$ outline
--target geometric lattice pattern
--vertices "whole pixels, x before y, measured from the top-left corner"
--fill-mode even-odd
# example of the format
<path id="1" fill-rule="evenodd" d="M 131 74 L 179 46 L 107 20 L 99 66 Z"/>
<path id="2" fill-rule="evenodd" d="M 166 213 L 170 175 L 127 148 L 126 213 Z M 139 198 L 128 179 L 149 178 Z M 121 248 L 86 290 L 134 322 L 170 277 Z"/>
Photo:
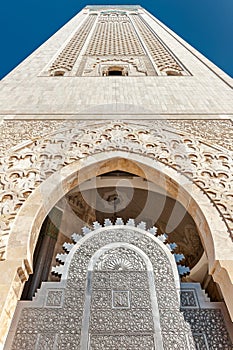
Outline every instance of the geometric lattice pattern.
<path id="1" fill-rule="evenodd" d="M 85 54 L 88 55 L 129 55 L 144 55 L 144 51 L 134 28 L 127 15 L 109 14 L 101 15 L 99 19 L 94 32 L 90 41 L 89 45 Z"/>
<path id="2" fill-rule="evenodd" d="M 169 74 L 177 75 L 181 75 L 184 73 L 184 69 L 182 67 L 166 48 L 162 42 L 146 23 L 140 15 L 132 15 L 131 17 L 139 31 L 140 35 L 146 44 L 147 49 L 148 49 L 153 60 L 159 71 Z"/>
<path id="3" fill-rule="evenodd" d="M 169 250 L 161 243 L 162 237 L 154 237 L 157 229 L 153 228 L 147 232 L 143 229 L 145 223 L 141 223 L 135 228 L 131 219 L 124 226 L 122 220 L 118 219 L 115 226 L 111 225 L 109 220 L 105 221 L 104 229 L 96 222 L 93 231 L 84 228 L 83 233 L 85 237 L 81 239 L 78 234 L 74 234 L 73 238 L 77 243 L 68 247 L 70 252 L 63 266 L 65 275 L 61 282 L 44 282 L 34 301 L 30 302 L 19 302 L 16 314 L 18 321 L 11 331 L 14 336 L 9 338 L 7 349 L 16 350 L 20 349 L 29 350 L 69 350 L 73 349 L 108 350 L 166 350 L 177 349 L 184 350 L 207 349 L 218 349 L 231 350 L 231 343 L 222 315 L 221 302 L 211 308 L 211 303 L 204 301 L 206 308 L 200 307 L 199 299 L 200 289 L 196 288 L 195 284 L 189 284 L 197 290 L 196 296 L 192 296 L 192 287 L 185 293 L 184 282 L 182 288 L 184 293 L 180 303 L 177 290 L 179 284 L 173 258 Z M 124 263 L 119 265 L 120 257 Z"/>
<path id="4" fill-rule="evenodd" d="M 95 270 L 99 271 L 118 270 L 144 270 L 145 268 L 142 260 L 138 258 L 136 254 L 131 253 L 129 258 L 129 252 L 123 248 L 117 248 L 113 252 L 109 251 L 107 255 L 102 255 L 95 267 Z M 159 235 L 157 233 L 157 227 L 152 227 L 147 230 L 151 235 L 155 236 L 163 243 L 167 246 L 170 252 L 174 252 L 177 247 L 176 243 L 167 243 L 167 234 Z M 190 272 L 190 269 L 183 264 L 178 264 L 186 258 L 183 254 L 178 254 L 174 253 L 173 256 L 177 265 L 178 272 L 180 276 L 184 276 Z M 54 267 L 52 270 L 54 274 L 62 275 L 64 269 L 63 265 L 69 255 L 63 254 L 58 254 L 56 258 L 62 265 Z M 76 242 L 77 244 L 81 237 L 81 236 L 75 233 L 72 236 L 74 244 L 64 243 L 63 248 L 66 252 L 70 252 Z M 105 219 L 104 223 L 104 227 L 114 227 L 114 225 L 121 226 L 124 226 L 124 222 L 121 218 L 117 218 L 115 224 L 112 223 L 110 219 Z M 134 219 L 128 219 L 126 226 L 131 227 L 136 227 L 141 229 L 146 230 L 146 223 L 142 221 L 136 226 Z M 101 228 L 102 226 L 97 220 L 93 224 L 93 229 L 95 230 Z M 83 236 L 91 232 L 91 229 L 88 227 L 83 227 Z M 109 255 L 112 258 L 108 259 Z"/>
<path id="5" fill-rule="evenodd" d="M 88 39 L 88 46 L 81 60 L 76 74 L 82 76 L 88 57 L 92 57 L 98 59 L 109 58 L 113 61 L 122 57 L 133 60 L 138 59 L 142 59 L 147 69 L 146 75 L 154 75 L 158 74 L 171 75 L 184 75 L 186 72 L 179 63 L 149 26 L 145 23 L 143 19 L 139 14 L 116 10 L 103 11 L 98 14 L 90 14 L 55 60 L 49 69 L 50 75 L 64 75 L 64 72 L 71 71 L 84 45 L 93 26 L 94 26 L 93 33 L 90 39 Z M 88 71 L 94 64 L 89 60 Z M 98 76 L 104 75 L 99 72 Z"/>
<path id="6" fill-rule="evenodd" d="M 71 39 L 55 60 L 49 69 L 50 72 L 58 71 L 60 70 L 71 71 L 80 52 L 95 21 L 97 16 L 95 15 L 90 15 L 84 22 Z"/>

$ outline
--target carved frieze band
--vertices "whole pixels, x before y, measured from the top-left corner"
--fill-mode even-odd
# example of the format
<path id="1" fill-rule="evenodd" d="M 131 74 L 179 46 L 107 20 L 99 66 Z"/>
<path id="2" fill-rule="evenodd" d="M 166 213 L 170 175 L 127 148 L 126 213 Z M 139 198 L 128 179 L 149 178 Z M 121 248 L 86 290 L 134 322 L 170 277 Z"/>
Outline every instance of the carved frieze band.
<path id="1" fill-rule="evenodd" d="M 64 120 L 41 120 L 37 121 L 33 120 L 29 120 L 13 121 L 5 120 L 2 125 L 4 126 L 0 129 L 0 154 L 3 154 L 7 152 L 13 147 L 18 145 L 26 140 L 26 141 L 30 143 L 37 139 L 48 135 L 57 131 L 68 127 L 72 128 L 75 127 L 82 128 L 88 126 L 92 126 L 103 125 L 103 121 L 94 121 L 92 122 Z M 224 119 L 222 120 L 171 120 L 161 120 L 137 121 L 137 125 L 151 127 L 152 129 L 163 128 L 183 134 L 184 133 L 189 134 L 193 137 L 198 137 L 201 141 L 205 141 L 213 146 L 221 146 L 233 152 L 233 124 L 231 120 Z M 134 123 L 134 121 L 127 120 L 126 122 L 130 124 Z M 116 120 L 117 123 L 122 121 Z"/>
<path id="2" fill-rule="evenodd" d="M 0 226 L 2 243 L 0 243 L 2 255 L 3 255 L 9 232 L 14 219 L 19 209 L 36 187 L 53 173 L 62 167 L 86 156 L 108 151 L 117 150 L 142 154 L 175 169 L 189 178 L 210 198 L 227 224 L 229 229 L 233 229 L 232 215 L 233 211 L 232 192 L 233 175 L 232 166 L 232 152 L 187 134 L 174 128 L 174 122 L 155 121 L 148 126 L 136 124 L 132 122 L 110 122 L 106 128 L 106 122 L 81 122 L 69 122 L 58 122 L 58 130 L 54 132 L 54 125 L 47 122 L 38 122 L 38 132 L 34 132 L 35 138 L 20 146 L 6 152 L 6 156 L 2 158 L 0 171 L 1 205 L 0 210 L 2 218 Z M 28 122 L 21 122 L 22 129 L 27 126 L 25 134 L 32 128 L 36 129 L 36 123 L 29 126 Z M 204 131 L 207 124 L 203 122 L 202 130 L 200 127 L 200 135 L 210 132 L 211 123 L 209 123 L 208 131 Z M 183 130 L 192 130 L 192 125 L 183 122 Z M 221 131 L 221 123 L 214 122 L 216 127 Z M 7 122 L 8 128 L 12 128 L 15 122 Z M 198 123 L 193 122 L 196 134 Z M 222 133 L 228 127 L 225 122 Z M 3 131 L 2 138 L 7 138 Z M 18 135 L 19 142 L 23 139 Z M 48 136 L 40 137 L 43 133 Z M 13 144 L 17 140 L 13 138 Z M 18 121 L 17 127 L 21 125 Z"/>

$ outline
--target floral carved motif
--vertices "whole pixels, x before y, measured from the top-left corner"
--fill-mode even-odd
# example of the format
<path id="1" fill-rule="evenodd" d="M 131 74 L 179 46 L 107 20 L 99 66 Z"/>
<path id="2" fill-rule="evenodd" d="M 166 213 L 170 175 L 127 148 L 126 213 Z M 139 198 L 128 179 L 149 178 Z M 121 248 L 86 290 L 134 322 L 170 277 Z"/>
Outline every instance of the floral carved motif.
<path id="1" fill-rule="evenodd" d="M 114 249 L 101 256 L 98 261 L 95 267 L 96 270 L 119 270 L 117 271 L 126 270 L 145 270 L 145 264 L 142 259 L 139 258 L 138 254 L 132 252 L 127 249 L 123 248 L 117 248 L 119 249 Z"/>
<path id="2" fill-rule="evenodd" d="M 192 135 L 203 139 L 212 144 L 219 145 L 232 151 L 233 151 L 233 124 L 231 120 L 179 120 L 173 121 L 175 120 L 169 120 L 168 125 L 172 126 L 178 130 L 182 132 L 182 131 Z"/>
<path id="3" fill-rule="evenodd" d="M 8 153 L 11 148 L 25 142 L 25 139 L 30 144 L 37 139 L 66 128 L 81 128 L 89 126 L 95 127 L 93 126 L 103 125 L 103 121 L 87 121 L 89 122 L 66 120 L 48 120 L 44 121 L 28 120 L 14 121 L 4 120 L 4 121 L 0 130 L 0 138 L 1 142 L 0 147 L 0 154 Z M 137 121 L 137 125 L 149 127 L 153 129 L 162 128 L 169 129 L 174 132 L 174 129 L 181 134 L 184 132 L 216 146 L 219 145 L 229 150 L 233 151 L 233 121 L 221 119 L 223 120 L 161 120 Z M 127 123 L 134 124 L 134 121 L 127 120 Z"/>
<path id="4" fill-rule="evenodd" d="M 98 153 L 116 150 L 137 153 L 154 159 L 176 170 L 190 179 L 209 197 L 221 215 L 230 230 L 233 230 L 233 215 L 232 186 L 233 181 L 232 152 L 213 146 L 166 126 L 161 121 L 152 127 L 130 123 L 114 122 L 107 124 L 100 122 L 95 125 L 92 123 L 88 124 L 71 123 L 72 127 L 67 124 L 67 129 L 58 131 L 46 137 L 36 139 L 28 144 L 9 151 L 6 156 L 2 158 L 0 172 L 1 180 L 0 184 L 1 192 L 1 198 L 0 211 L 2 218 L 0 225 L 1 235 L 0 249 L 3 258 L 8 236 L 14 219 L 19 209 L 36 187 L 53 173 L 65 166 L 75 161 Z"/>

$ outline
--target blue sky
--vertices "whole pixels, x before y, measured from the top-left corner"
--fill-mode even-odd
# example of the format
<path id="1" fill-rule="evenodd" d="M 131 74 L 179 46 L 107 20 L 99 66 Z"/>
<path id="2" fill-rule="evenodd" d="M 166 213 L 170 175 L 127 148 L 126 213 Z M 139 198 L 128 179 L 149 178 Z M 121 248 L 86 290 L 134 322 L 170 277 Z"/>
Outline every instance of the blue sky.
<path id="1" fill-rule="evenodd" d="M 157 0 L 153 2 L 149 1 L 143 1 L 136 3 L 144 7 L 158 18 L 227 73 L 233 77 L 233 0 Z M 88 2 L 73 0 L 19 0 L 5 0 L 1 5 L 1 19 L 0 23 L 1 43 L 0 78 L 2 78 L 55 32 L 87 4 L 135 4 L 135 1 L 88 1 Z"/>

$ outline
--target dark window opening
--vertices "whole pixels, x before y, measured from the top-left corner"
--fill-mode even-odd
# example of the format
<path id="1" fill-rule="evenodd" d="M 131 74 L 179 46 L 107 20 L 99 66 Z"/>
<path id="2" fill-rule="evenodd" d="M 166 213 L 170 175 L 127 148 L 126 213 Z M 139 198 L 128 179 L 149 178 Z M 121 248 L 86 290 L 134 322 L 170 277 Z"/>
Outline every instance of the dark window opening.
<path id="1" fill-rule="evenodd" d="M 58 235 L 61 217 L 61 211 L 54 207 L 45 220 L 42 226 L 35 250 L 33 258 L 33 274 L 30 275 L 28 280 L 25 284 L 21 298 L 21 300 L 32 300 L 38 288 L 40 288 L 42 282 L 48 280 L 54 250 Z"/>
<path id="2" fill-rule="evenodd" d="M 167 76 L 178 76 L 182 75 L 182 73 L 178 71 L 174 70 L 170 70 L 172 71 L 168 71 L 166 72 Z"/>
<path id="3" fill-rule="evenodd" d="M 123 72 L 119 70 L 113 70 L 109 71 L 109 76 L 122 76 L 123 74 L 122 75 Z"/>
<path id="4" fill-rule="evenodd" d="M 65 71 L 57 70 L 58 71 L 54 71 L 52 75 L 55 76 L 64 76 L 65 75 Z"/>

